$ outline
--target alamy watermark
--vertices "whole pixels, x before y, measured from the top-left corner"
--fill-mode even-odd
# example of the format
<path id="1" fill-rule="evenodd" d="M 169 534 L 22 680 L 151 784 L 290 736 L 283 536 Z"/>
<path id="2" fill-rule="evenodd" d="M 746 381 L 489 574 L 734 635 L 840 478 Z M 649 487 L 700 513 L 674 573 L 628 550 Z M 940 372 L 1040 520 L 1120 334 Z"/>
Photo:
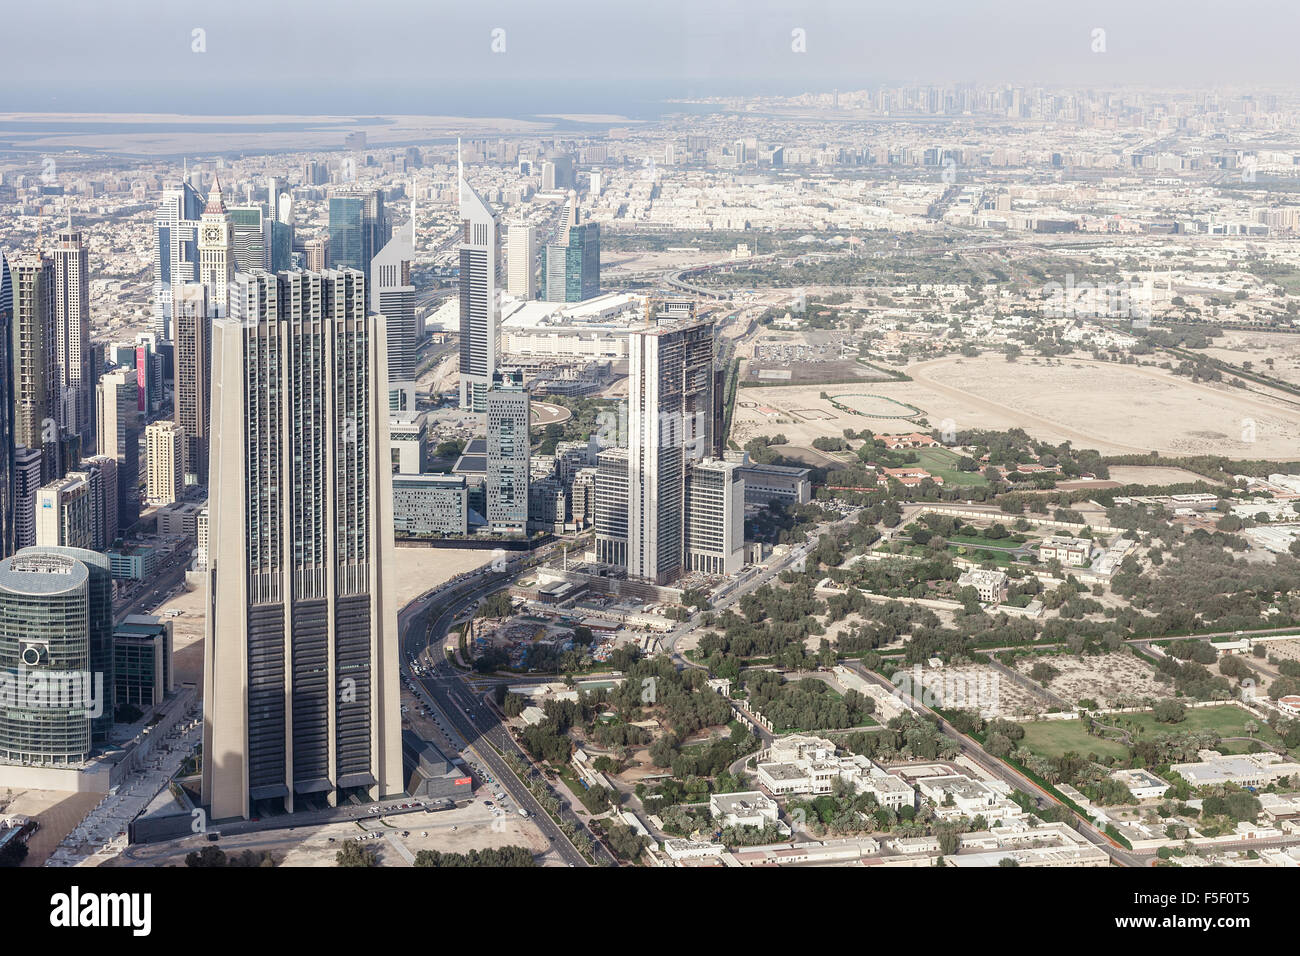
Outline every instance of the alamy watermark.
<path id="1" fill-rule="evenodd" d="M 103 674 L 98 672 L 67 670 L 42 667 L 30 667 L 21 662 L 16 669 L 0 669 L 0 708 L 23 710 L 52 710 L 67 711 L 91 718 L 99 718 L 103 713 L 104 695 Z M 41 651 L 34 645 L 30 645 L 22 652 L 39 655 Z"/>
<path id="2" fill-rule="evenodd" d="M 893 674 L 891 680 L 895 687 L 893 696 L 906 706 L 917 703 L 929 708 L 963 709 L 983 713 L 997 712 L 1000 706 L 1000 675 L 994 670 L 982 668 L 976 671 L 938 669 L 924 670 L 920 664 L 914 664 L 911 670 L 899 670 Z"/>
<path id="3" fill-rule="evenodd" d="M 1045 316 L 1059 318 L 1103 317 L 1116 318 L 1149 319 L 1151 312 L 1151 290 L 1146 284 L 1134 282 L 1119 282 L 1103 284 L 1085 281 L 1077 282 L 1073 274 L 1067 274 L 1064 283 L 1048 282 L 1042 288 Z"/>

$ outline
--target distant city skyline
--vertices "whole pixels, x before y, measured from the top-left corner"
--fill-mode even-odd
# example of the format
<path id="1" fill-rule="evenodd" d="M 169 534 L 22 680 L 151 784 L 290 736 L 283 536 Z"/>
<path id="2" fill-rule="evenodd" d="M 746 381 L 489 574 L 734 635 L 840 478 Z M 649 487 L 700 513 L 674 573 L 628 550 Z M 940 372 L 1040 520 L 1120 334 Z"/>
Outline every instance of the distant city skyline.
<path id="1" fill-rule="evenodd" d="M 212 11 L 147 0 L 131 2 L 132 15 L 79 0 L 54 0 L 9 11 L 12 35 L 59 35 L 60 43 L 18 45 L 12 51 L 11 81 L 0 94 L 0 110 L 216 113 L 334 113 L 358 111 L 513 116 L 554 111 L 635 111 L 676 96 L 776 94 L 887 84 L 967 82 L 1096 86 L 1163 85 L 1210 87 L 1290 84 L 1289 41 L 1300 25 L 1300 8 L 1283 0 L 1156 2 L 1140 4 L 1095 0 L 1084 11 L 1013 0 L 979 3 L 944 0 L 895 8 L 837 0 L 782 2 L 775 0 L 669 1 L 648 6 L 577 0 L 546 6 L 508 0 L 490 10 L 441 6 L 407 0 L 381 0 L 364 8 L 324 0 L 295 21 L 292 31 L 243 29 L 266 14 L 261 4 L 235 0 Z M 365 27 L 383 54 L 368 61 L 362 77 L 314 55 L 342 34 Z M 1105 30 L 1105 52 L 1094 51 L 1096 29 Z M 376 25 L 401 22 L 402 30 L 376 32 Z M 802 52 L 795 52 L 794 30 L 803 30 Z"/>

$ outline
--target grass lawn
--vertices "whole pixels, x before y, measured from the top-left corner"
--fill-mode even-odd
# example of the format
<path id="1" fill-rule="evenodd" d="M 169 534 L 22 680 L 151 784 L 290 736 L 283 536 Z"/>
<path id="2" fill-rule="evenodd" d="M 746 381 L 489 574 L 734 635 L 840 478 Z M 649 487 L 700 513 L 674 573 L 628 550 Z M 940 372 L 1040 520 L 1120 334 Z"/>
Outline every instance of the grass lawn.
<path id="1" fill-rule="evenodd" d="M 1010 538 L 996 539 L 983 538 L 972 535 L 960 535 L 945 536 L 946 541 L 953 544 L 1013 551 L 1021 547 L 1021 543 L 1013 542 Z"/>
<path id="2" fill-rule="evenodd" d="M 967 560 L 983 563 L 991 563 L 1006 567 L 1010 566 L 1014 563 L 1009 552 L 994 550 L 988 550 L 987 555 L 976 553 L 987 549 L 979 548 L 967 545 L 960 545 L 950 544 L 949 549 L 955 555 Z M 965 548 L 965 554 L 959 552 L 957 548 Z"/>
<path id="3" fill-rule="evenodd" d="M 1106 715 L 1121 726 L 1130 727 L 1134 725 L 1140 727 L 1145 735 L 1208 730 L 1212 730 L 1225 737 L 1248 736 L 1245 729 L 1246 721 L 1253 721 L 1257 728 L 1254 738 L 1270 744 L 1281 744 L 1280 738 L 1259 718 L 1232 704 L 1214 707 L 1196 708 L 1187 708 L 1185 719 L 1177 724 L 1165 724 L 1156 722 L 1152 713 Z M 1245 752 L 1249 745 L 1249 741 L 1230 741 L 1223 744 L 1224 752 Z"/>
<path id="4" fill-rule="evenodd" d="M 1042 757 L 1058 757 L 1070 751 L 1086 756 L 1094 753 L 1099 757 L 1113 756 L 1117 758 L 1128 757 L 1128 748 L 1119 742 L 1088 735 L 1079 720 L 1049 720 L 1021 723 L 1025 730 L 1025 738 L 1019 743 Z"/>
<path id="5" fill-rule="evenodd" d="M 960 472 L 956 466 L 960 456 L 950 450 L 942 448 L 924 448 L 916 450 L 920 466 L 932 474 L 943 478 L 945 486 L 987 486 L 988 483 L 980 471 L 972 472 Z"/>

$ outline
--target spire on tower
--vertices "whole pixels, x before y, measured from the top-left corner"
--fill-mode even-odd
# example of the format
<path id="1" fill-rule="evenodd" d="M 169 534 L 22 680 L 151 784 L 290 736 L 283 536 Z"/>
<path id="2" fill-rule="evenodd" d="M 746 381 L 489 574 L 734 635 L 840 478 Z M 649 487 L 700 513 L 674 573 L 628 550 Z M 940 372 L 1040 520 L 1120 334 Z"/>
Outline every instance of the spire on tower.
<path id="1" fill-rule="evenodd" d="M 214 173 L 214 185 L 208 199 L 203 213 L 213 213 L 224 215 L 227 211 L 223 201 L 221 188 L 218 175 Z"/>

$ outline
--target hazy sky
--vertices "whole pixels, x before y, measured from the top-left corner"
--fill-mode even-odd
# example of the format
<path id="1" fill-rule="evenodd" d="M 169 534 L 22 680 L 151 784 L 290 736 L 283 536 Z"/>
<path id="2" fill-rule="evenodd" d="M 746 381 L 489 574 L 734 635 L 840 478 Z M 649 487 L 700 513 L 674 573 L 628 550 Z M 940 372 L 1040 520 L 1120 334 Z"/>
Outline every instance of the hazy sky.
<path id="1" fill-rule="evenodd" d="M 851 89 L 883 83 L 1005 82 L 1089 85 L 1278 86 L 1294 84 L 1294 49 L 1300 30 L 1300 0 L 744 0 L 221 0 L 40 0 L 6 4 L 2 110 L 94 110 L 216 113 L 339 112 L 517 113 L 633 109 L 635 104 L 675 95 Z M 191 52 L 194 28 L 206 31 L 206 53 Z M 791 51 L 795 28 L 806 30 L 806 53 Z M 1106 52 L 1093 53 L 1093 29 L 1105 29 Z M 504 53 L 492 52 L 493 31 L 504 30 Z"/>

